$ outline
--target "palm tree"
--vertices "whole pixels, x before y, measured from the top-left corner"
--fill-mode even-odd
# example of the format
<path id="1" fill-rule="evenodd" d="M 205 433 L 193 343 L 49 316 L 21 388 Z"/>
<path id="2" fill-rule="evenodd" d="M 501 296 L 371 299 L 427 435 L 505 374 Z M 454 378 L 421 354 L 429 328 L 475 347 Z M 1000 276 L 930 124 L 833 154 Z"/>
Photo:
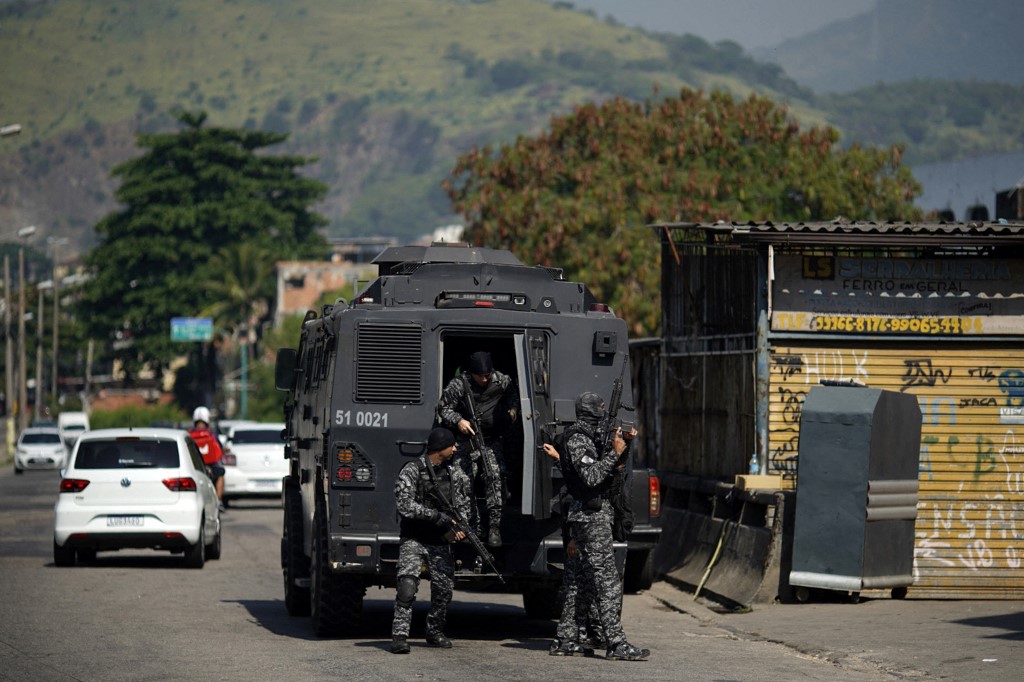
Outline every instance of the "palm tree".
<path id="1" fill-rule="evenodd" d="M 213 317 L 216 327 L 226 330 L 232 339 L 241 348 L 241 389 L 240 414 L 243 419 L 247 417 L 247 391 L 249 346 L 258 343 L 259 322 L 268 312 L 271 298 L 275 289 L 274 278 L 275 259 L 272 252 L 252 241 L 233 244 L 222 249 L 212 256 L 208 264 L 209 277 L 203 282 L 203 286 L 214 301 L 202 311 L 203 315 Z"/>

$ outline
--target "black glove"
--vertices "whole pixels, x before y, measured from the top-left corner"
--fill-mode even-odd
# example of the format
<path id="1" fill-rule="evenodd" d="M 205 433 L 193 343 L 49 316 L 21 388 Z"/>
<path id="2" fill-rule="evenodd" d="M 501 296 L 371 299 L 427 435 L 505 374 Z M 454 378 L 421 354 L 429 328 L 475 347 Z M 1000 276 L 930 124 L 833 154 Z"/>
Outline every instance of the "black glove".
<path id="1" fill-rule="evenodd" d="M 439 528 L 451 528 L 454 524 L 454 519 L 448 514 L 440 512 L 436 512 L 433 521 Z"/>

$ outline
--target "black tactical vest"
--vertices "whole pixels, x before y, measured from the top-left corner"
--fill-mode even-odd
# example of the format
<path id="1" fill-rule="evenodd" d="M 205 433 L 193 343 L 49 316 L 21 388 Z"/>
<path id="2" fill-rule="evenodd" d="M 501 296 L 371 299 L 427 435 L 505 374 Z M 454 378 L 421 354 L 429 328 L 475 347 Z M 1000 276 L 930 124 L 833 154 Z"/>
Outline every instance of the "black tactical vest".
<path id="1" fill-rule="evenodd" d="M 422 458 L 414 461 L 417 471 L 417 482 L 415 498 L 417 502 L 435 510 L 440 510 L 444 513 L 451 513 L 444 510 L 444 504 L 439 500 L 438 493 L 443 500 L 452 501 L 452 475 L 450 462 L 433 467 L 434 478 L 433 481 L 426 467 L 431 465 Z M 400 515 L 400 537 L 414 539 L 424 544 L 448 544 L 444 536 L 448 529 L 438 527 L 432 520 L 411 519 Z"/>

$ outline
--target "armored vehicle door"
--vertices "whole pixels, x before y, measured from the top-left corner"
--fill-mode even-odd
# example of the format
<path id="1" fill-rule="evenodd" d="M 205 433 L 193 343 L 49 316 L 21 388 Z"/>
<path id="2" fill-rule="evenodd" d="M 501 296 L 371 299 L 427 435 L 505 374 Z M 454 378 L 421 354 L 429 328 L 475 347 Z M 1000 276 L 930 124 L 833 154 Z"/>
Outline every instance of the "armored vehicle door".
<path id="1" fill-rule="evenodd" d="M 551 515 L 552 483 L 552 462 L 544 453 L 542 447 L 545 437 L 543 430 L 546 424 L 552 421 L 552 403 L 550 389 L 550 348 L 548 335 L 542 330 L 528 330 L 523 334 L 515 334 L 515 344 L 523 428 L 522 489 L 522 514 L 537 519 L 548 519 Z"/>

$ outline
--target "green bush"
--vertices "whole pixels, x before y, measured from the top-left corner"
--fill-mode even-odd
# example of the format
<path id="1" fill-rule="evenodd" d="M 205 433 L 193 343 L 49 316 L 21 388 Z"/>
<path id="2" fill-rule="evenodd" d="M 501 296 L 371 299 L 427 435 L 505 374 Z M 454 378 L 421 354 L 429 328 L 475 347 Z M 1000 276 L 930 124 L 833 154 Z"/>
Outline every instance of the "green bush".
<path id="1" fill-rule="evenodd" d="M 188 416 L 176 406 L 172 405 L 140 406 L 129 406 L 113 410 L 94 410 L 90 416 L 90 425 L 91 429 L 110 428 L 163 426 L 180 423 L 188 425 Z"/>

